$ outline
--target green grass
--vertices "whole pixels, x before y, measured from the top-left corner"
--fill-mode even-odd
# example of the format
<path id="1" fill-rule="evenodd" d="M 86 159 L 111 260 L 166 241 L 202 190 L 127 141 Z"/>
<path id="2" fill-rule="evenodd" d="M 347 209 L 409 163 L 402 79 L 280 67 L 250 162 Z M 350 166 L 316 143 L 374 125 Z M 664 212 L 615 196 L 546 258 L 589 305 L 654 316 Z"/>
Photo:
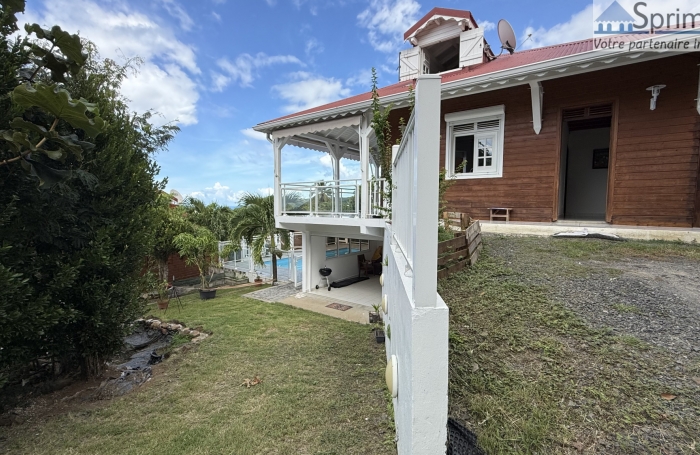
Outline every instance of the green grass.
<path id="1" fill-rule="evenodd" d="M 612 307 L 620 313 L 631 313 L 636 314 L 640 313 L 640 309 L 636 306 L 635 305 L 621 304 L 613 304 Z"/>
<path id="2" fill-rule="evenodd" d="M 438 289 L 450 308 L 450 414 L 464 421 L 478 436 L 480 445 L 490 454 L 575 454 L 582 448 L 588 453 L 696 453 L 700 445 L 700 406 L 697 387 L 676 368 L 674 354 L 649 345 L 632 336 L 615 336 L 609 330 L 592 328 L 552 297 L 552 289 L 560 280 L 582 278 L 601 271 L 600 263 L 633 258 L 669 260 L 675 257 L 700 261 L 700 248 L 696 245 L 655 242 L 634 242 L 618 243 L 584 240 L 564 241 L 544 238 L 484 236 L 484 251 L 475 266 L 440 282 Z M 700 363 L 696 357 L 687 368 L 691 376 L 700 376 Z M 623 312 L 639 311 L 631 305 L 617 305 L 615 310 Z M 661 392 L 679 396 L 671 402 L 660 399 Z M 611 277 L 619 275 L 619 270 L 606 270 Z M 599 441 L 614 442 L 603 447 Z M 598 261 L 594 268 L 586 261 Z M 639 437 L 649 432 L 650 438 Z"/>
<path id="3" fill-rule="evenodd" d="M 216 299 L 203 302 L 191 295 L 184 299 L 185 307 L 180 314 L 171 308 L 166 315 L 192 327 L 201 326 L 214 334 L 197 346 L 186 346 L 156 368 L 153 379 L 130 395 L 105 403 L 100 409 L 79 411 L 43 422 L 30 422 L 19 427 L 0 428 L 0 440 L 8 439 L 0 449 L 12 454 L 359 454 L 395 454 L 393 422 L 390 417 L 383 377 L 384 346 L 375 344 L 367 327 L 278 304 L 270 304 L 243 298 L 240 294 L 254 290 L 248 289 L 219 292 Z M 259 375 L 263 383 L 248 389 L 240 384 Z"/>

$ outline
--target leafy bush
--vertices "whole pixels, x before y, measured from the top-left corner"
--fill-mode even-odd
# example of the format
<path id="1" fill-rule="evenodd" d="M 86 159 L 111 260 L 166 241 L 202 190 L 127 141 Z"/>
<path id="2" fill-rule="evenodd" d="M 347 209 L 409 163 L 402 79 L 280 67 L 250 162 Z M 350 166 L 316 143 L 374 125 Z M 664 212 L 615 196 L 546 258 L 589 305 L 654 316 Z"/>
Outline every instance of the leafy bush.
<path id="1" fill-rule="evenodd" d="M 79 144 L 77 149 L 69 144 L 51 139 L 41 145 L 48 150 L 56 146 L 68 149 L 58 160 L 43 153 L 30 153 L 33 161 L 54 171 L 61 177 L 38 189 L 36 172 L 25 172 L 17 165 L 0 166 L 0 317 L 4 324 L 0 335 L 0 368 L 6 371 L 38 358 L 54 359 L 64 364 L 78 364 L 85 375 L 97 374 L 106 359 L 121 347 L 121 339 L 128 325 L 141 310 L 142 270 L 145 257 L 153 248 L 154 216 L 158 197 L 165 183 L 154 180 L 158 170 L 152 155 L 165 147 L 177 129 L 173 126 L 155 127 L 149 122 L 150 114 L 138 115 L 131 113 L 118 91 L 129 68 L 100 58 L 93 46 L 83 42 L 84 61 L 75 69 L 76 59 L 65 60 L 69 68 L 58 82 L 53 67 L 38 68 L 33 76 L 36 81 L 65 90 L 75 99 L 85 98 L 94 102 L 95 113 L 98 109 L 105 124 L 92 144 L 86 143 L 86 131 L 38 106 L 11 104 L 7 96 L 18 84 L 17 76 L 32 67 L 31 60 L 39 51 L 24 42 L 9 41 L 13 26 L 2 26 L 0 40 L 0 129 L 9 128 L 18 115 L 25 122 L 28 142 L 36 148 L 43 133 L 26 124 L 54 125 L 54 134 Z M 0 141 L 0 162 L 19 156 L 12 142 Z M 15 9 L 8 9 L 8 0 L 0 0 L 2 24 L 9 23 L 7 18 Z M 85 118 L 94 119 L 94 114 L 88 112 Z M 24 2 L 12 0 L 13 6 Z"/>

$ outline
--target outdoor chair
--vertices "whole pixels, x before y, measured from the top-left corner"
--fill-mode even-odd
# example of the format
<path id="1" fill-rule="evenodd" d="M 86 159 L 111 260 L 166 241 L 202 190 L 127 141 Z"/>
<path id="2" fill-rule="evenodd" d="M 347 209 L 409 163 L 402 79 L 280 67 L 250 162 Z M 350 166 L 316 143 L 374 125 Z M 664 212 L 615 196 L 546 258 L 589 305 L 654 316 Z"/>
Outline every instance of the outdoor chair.
<path id="1" fill-rule="evenodd" d="M 361 276 L 361 275 L 364 270 L 365 276 L 369 276 L 369 273 L 373 273 L 373 267 L 371 262 L 366 260 L 365 256 L 364 254 L 360 254 L 359 256 L 358 254 L 358 266 L 359 270 L 358 273 L 358 277 Z"/>

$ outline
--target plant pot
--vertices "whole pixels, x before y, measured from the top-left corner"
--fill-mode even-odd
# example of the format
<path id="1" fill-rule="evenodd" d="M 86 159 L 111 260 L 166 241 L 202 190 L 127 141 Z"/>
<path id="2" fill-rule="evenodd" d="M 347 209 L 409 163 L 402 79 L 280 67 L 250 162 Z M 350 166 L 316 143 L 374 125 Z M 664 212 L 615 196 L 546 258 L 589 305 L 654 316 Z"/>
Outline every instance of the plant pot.
<path id="1" fill-rule="evenodd" d="M 255 285 L 259 287 L 262 286 L 263 282 L 263 280 L 261 279 L 255 279 L 254 281 Z"/>
<path id="2" fill-rule="evenodd" d="M 369 323 L 380 323 L 381 321 L 381 317 L 379 313 L 377 312 L 369 312 Z"/>
<path id="3" fill-rule="evenodd" d="M 159 309 L 164 310 L 168 308 L 169 302 L 168 300 L 163 300 L 165 301 L 158 301 L 157 304 Z"/>
<path id="4" fill-rule="evenodd" d="M 200 289 L 199 292 L 200 298 L 201 300 L 205 300 L 214 299 L 216 296 L 216 289 L 208 289 L 204 290 Z"/>
<path id="5" fill-rule="evenodd" d="M 385 343 L 385 334 L 383 330 L 381 329 L 375 329 L 374 331 L 376 342 L 379 344 Z"/>

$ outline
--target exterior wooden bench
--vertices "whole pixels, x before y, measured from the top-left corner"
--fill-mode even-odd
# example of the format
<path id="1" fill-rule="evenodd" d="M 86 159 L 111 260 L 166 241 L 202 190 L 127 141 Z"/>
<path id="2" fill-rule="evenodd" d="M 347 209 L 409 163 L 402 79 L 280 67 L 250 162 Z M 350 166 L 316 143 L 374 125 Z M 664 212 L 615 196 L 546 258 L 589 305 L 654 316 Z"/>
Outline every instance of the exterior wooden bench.
<path id="1" fill-rule="evenodd" d="M 490 212 L 490 221 L 494 221 L 494 219 L 501 219 L 509 223 L 510 216 L 510 212 L 514 209 L 510 208 L 489 208 Z"/>

